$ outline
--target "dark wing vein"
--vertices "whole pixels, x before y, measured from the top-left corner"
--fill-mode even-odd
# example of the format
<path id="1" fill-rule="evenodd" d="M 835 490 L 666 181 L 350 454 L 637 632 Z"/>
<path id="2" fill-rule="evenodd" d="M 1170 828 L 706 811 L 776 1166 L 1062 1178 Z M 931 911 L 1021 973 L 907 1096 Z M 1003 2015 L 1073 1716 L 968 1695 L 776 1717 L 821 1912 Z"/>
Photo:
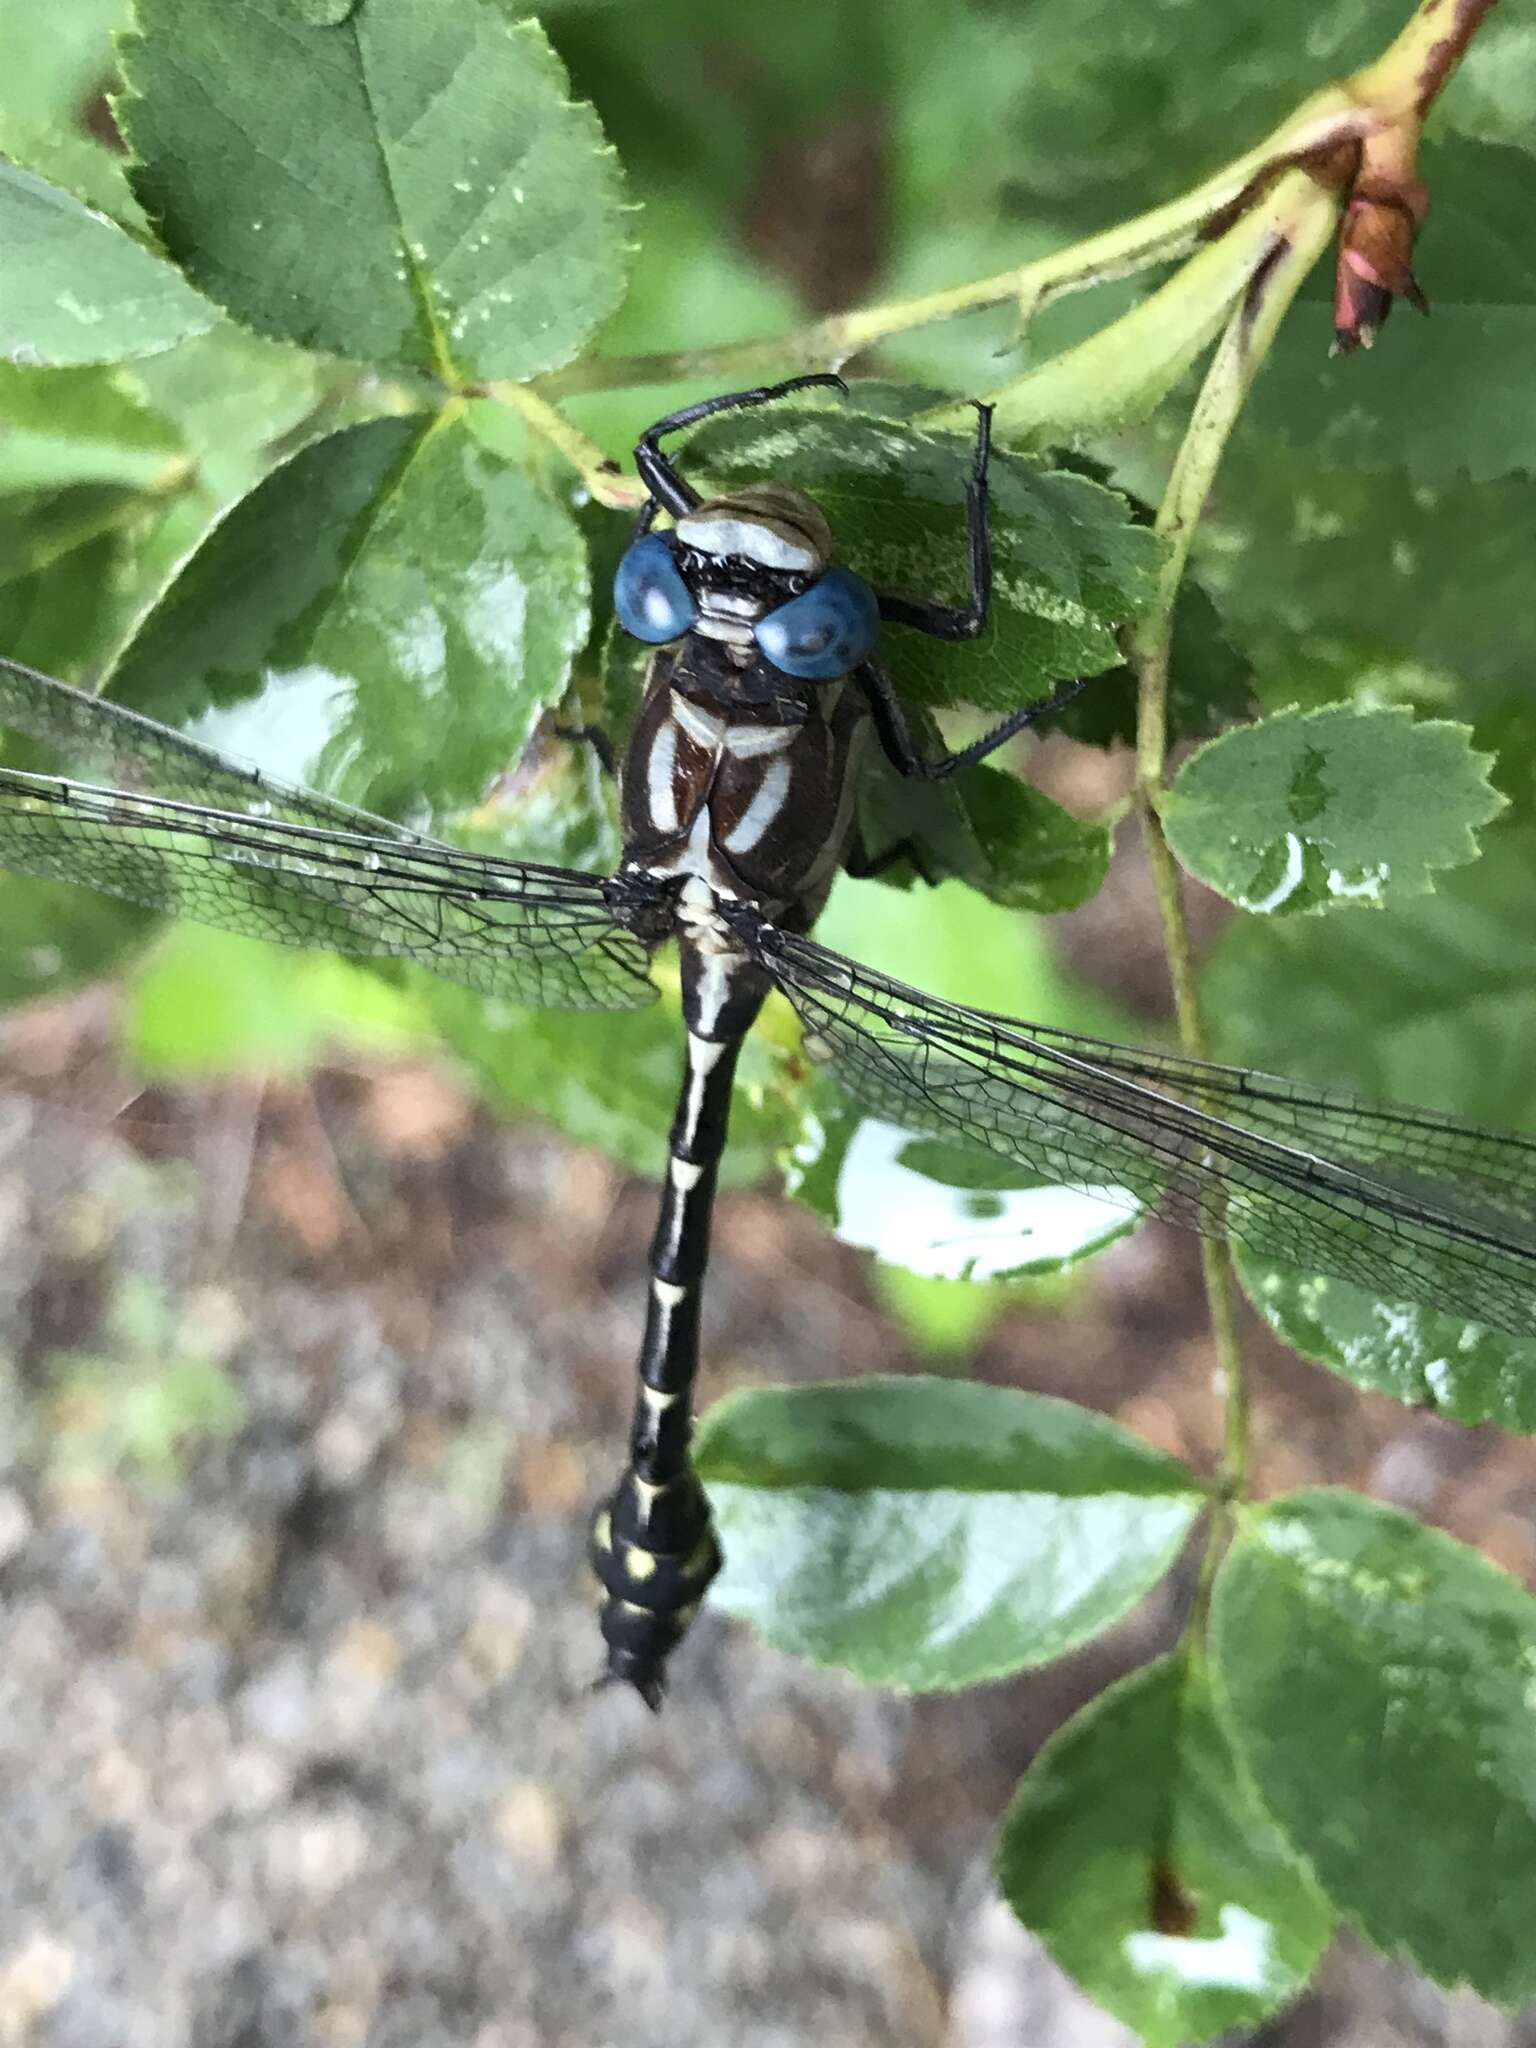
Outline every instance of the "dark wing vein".
<path id="1" fill-rule="evenodd" d="M 1536 1221 L 1536 1138 L 1479 1127 L 1436 1112 L 1380 1102 L 1259 1072 L 1126 1047 L 1041 1027 L 1032 1034 L 1042 1043 L 1136 1084 L 1164 1088 L 1217 1114 L 1233 1114 L 1249 1126 L 1323 1154 L 1371 1164 L 1384 1179 L 1395 1166 L 1418 1180 L 1426 1176 L 1484 1190 L 1497 1206 Z"/>
<path id="2" fill-rule="evenodd" d="M 948 1003 L 858 967 L 808 939 L 784 933 L 744 908 L 729 913 L 803 1019 L 807 1051 L 866 1106 L 909 1128 L 960 1138 L 1071 1185 L 1133 1195 L 1153 1212 L 1205 1236 L 1230 1237 L 1258 1255 L 1360 1285 L 1384 1300 L 1421 1303 L 1520 1335 L 1536 1335 L 1536 1147 L 1531 1140 L 1458 1124 L 1452 1119 L 1293 1084 L 1283 1079 L 1123 1048 L 1059 1031 L 1041 1031 Z"/>
<path id="3" fill-rule="evenodd" d="M 275 780 L 137 714 L 0 657 L 0 722 L 45 743 L 84 782 L 0 770 L 0 865 L 51 879 L 72 882 L 247 935 L 354 956 L 407 958 L 481 992 L 524 1003 L 573 1008 L 630 1008 L 654 999 L 646 964 L 664 926 L 633 886 L 617 880 L 467 853 L 325 796 Z"/>
<path id="4" fill-rule="evenodd" d="M 388 820 L 295 785 L 289 785 L 123 707 L 0 657 L 0 724 L 48 745 L 65 774 L 132 794 L 144 793 L 242 814 L 286 818 L 330 830 L 413 844 L 437 844 Z"/>
<path id="5" fill-rule="evenodd" d="M 654 999 L 646 967 L 656 938 L 642 931 L 644 905 L 626 906 L 622 885 L 595 876 L 464 852 L 429 841 L 326 829 L 277 817 L 245 815 L 0 769 L 0 866 L 72 883 L 246 935 L 350 956 L 407 958 L 480 992 L 523 1003 L 572 1008 L 630 1008 Z"/>

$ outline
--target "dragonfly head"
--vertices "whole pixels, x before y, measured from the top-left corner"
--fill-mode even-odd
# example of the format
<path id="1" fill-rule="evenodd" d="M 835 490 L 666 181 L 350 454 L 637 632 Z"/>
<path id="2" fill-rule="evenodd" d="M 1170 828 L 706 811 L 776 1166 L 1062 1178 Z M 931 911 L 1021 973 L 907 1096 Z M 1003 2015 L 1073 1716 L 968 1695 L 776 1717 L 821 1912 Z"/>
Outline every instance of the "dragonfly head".
<path id="1" fill-rule="evenodd" d="M 733 658 L 764 657 L 780 673 L 799 680 L 832 680 L 849 672 L 872 653 L 878 625 L 878 600 L 863 579 L 831 563 L 832 535 L 824 513 L 805 492 L 772 481 L 746 485 L 700 504 L 680 517 L 672 534 L 647 534 L 625 553 L 614 586 L 619 622 L 638 637 L 656 644 L 694 631 L 740 651 Z"/>

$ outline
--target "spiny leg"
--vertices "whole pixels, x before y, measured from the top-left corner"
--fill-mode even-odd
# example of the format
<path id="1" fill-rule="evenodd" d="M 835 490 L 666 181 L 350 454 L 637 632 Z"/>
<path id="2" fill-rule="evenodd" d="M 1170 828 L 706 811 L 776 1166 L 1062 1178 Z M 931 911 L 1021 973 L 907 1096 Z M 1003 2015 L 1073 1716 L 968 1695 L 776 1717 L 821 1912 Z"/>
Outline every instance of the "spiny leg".
<path id="1" fill-rule="evenodd" d="M 721 412 L 760 406 L 799 389 L 830 385 L 847 397 L 847 385 L 833 373 L 810 373 L 791 378 L 777 384 L 724 394 L 684 407 L 658 420 L 642 434 L 635 448 L 636 469 L 651 496 L 652 506 L 642 509 L 636 537 L 648 529 L 656 506 L 680 517 L 700 504 L 700 495 L 684 480 L 657 444 L 660 438 Z"/>
<path id="2" fill-rule="evenodd" d="M 1094 678 L 1077 678 L 1061 685 L 1051 696 L 1021 707 L 966 748 L 946 753 L 937 760 L 927 760 L 919 752 L 890 679 L 873 662 L 866 662 L 852 673 L 868 699 L 881 745 L 892 765 L 904 776 L 931 781 L 940 780 L 987 757 L 1020 731 L 1070 703 Z"/>
<path id="3" fill-rule="evenodd" d="M 596 755 L 603 770 L 610 780 L 618 781 L 617 755 L 612 738 L 603 727 L 595 724 L 584 724 L 577 726 L 555 723 L 552 728 L 556 737 L 575 744 L 589 745 Z"/>
<path id="4" fill-rule="evenodd" d="M 876 879 L 904 860 L 909 863 L 920 879 L 929 886 L 937 886 L 943 877 L 934 867 L 918 839 L 911 835 L 903 835 L 876 854 L 870 854 L 860 828 L 851 840 L 843 862 L 846 873 L 853 879 Z"/>
<path id="5" fill-rule="evenodd" d="M 988 469 L 990 461 L 992 406 L 975 401 L 978 423 L 972 473 L 966 487 L 968 555 L 971 602 L 963 608 L 884 592 L 878 594 L 880 617 L 885 622 L 910 626 L 934 637 L 949 640 L 975 639 L 982 633 L 989 618 L 992 582 L 992 562 L 989 523 Z"/>

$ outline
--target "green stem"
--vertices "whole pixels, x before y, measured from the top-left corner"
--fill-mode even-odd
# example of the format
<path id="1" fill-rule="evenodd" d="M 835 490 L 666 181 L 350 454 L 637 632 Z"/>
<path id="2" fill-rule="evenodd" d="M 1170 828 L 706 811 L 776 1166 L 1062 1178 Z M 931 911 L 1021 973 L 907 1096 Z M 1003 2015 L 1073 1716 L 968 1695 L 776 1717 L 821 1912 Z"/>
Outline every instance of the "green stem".
<path id="1" fill-rule="evenodd" d="M 1311 188 L 1308 173 L 1293 169 L 1279 173 L 1218 233 L 1213 235 L 1165 282 L 1118 319 L 986 395 L 994 408 L 993 432 L 1014 448 L 1048 446 L 1062 439 L 1147 418 L 1221 334 L 1233 307 L 1289 229 L 1300 196 Z M 915 424 L 935 430 L 961 429 L 972 417 L 969 405 L 946 402 L 919 415 Z"/>
<path id="2" fill-rule="evenodd" d="M 1395 120 L 1420 122 L 1449 79 L 1478 29 L 1498 0 L 1420 0 L 1408 22 L 1382 55 L 1347 82 L 1356 96 L 1390 112 Z"/>
<path id="3" fill-rule="evenodd" d="M 1182 1048 L 1194 1058 L 1210 1056 L 1177 868 L 1160 823 L 1167 753 L 1167 709 L 1174 608 L 1195 530 L 1233 427 L 1283 314 L 1332 233 L 1337 201 L 1305 173 L 1291 172 L 1272 193 L 1272 242 L 1234 306 L 1199 393 L 1157 516 L 1156 529 L 1167 544 L 1154 606 L 1130 635 L 1130 656 L 1138 677 L 1137 791 L 1162 924 Z M 1202 1242 L 1202 1265 L 1217 1357 L 1224 1385 L 1224 1445 L 1219 1476 L 1221 1504 L 1212 1516 L 1194 1625 L 1201 1627 L 1216 1561 L 1230 1536 L 1230 1506 L 1247 1492 L 1248 1394 L 1236 1326 L 1230 1262 L 1221 1242 Z"/>
<path id="4" fill-rule="evenodd" d="M 593 499 L 613 509 L 635 511 L 646 501 L 646 490 L 638 479 L 623 477 L 614 461 L 592 440 L 572 424 L 552 403 L 531 385 L 496 380 L 478 388 L 483 395 L 502 402 L 519 413 L 528 427 L 555 448 L 580 474 Z"/>
<path id="5" fill-rule="evenodd" d="M 834 314 L 789 335 L 716 346 L 582 361 L 538 380 L 538 389 L 547 399 L 600 390 L 685 381 L 728 380 L 790 370 L 836 368 L 886 339 L 918 327 L 1003 303 L 1015 303 L 1024 322 L 1051 300 L 1185 256 L 1256 185 L 1278 169 L 1361 136 L 1375 123 L 1374 109 L 1360 103 L 1344 84 L 1334 84 L 1309 97 L 1260 144 L 1236 157 L 1196 187 L 1173 201 L 1042 258 L 954 287 Z"/>
<path id="6" fill-rule="evenodd" d="M 563 417 L 552 401 L 581 393 L 679 382 L 724 383 L 798 370 L 835 368 L 899 333 L 1005 302 L 1018 306 L 1021 328 L 1049 300 L 1191 254 L 1203 241 L 1221 239 L 1295 166 L 1343 163 L 1354 144 L 1357 154 L 1389 139 L 1388 130 L 1418 125 L 1496 0 L 1420 0 L 1401 32 L 1373 64 L 1310 95 L 1258 145 L 1236 156 L 1187 194 L 1051 255 L 954 287 L 828 316 L 786 336 L 620 357 L 591 357 L 522 386 L 502 381 L 480 388 L 520 411 L 530 426 L 577 468 L 600 503 L 631 510 L 640 502 L 635 486 L 620 477 L 597 446 Z M 1032 409 L 1047 393 L 1028 380 L 1017 391 L 1017 405 Z"/>

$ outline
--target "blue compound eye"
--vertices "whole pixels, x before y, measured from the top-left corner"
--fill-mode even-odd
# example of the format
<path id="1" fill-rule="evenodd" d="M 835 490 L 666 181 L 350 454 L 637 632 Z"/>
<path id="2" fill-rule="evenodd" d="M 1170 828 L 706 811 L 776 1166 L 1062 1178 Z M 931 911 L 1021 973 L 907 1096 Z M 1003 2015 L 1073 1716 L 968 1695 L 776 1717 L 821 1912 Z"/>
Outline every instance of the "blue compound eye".
<path id="1" fill-rule="evenodd" d="M 875 644 L 879 625 L 878 603 L 872 590 L 861 578 L 845 568 L 832 568 L 808 589 L 761 619 L 753 630 L 759 648 L 776 669 L 801 680 L 831 680 L 846 674 L 868 658 Z"/>
<path id="2" fill-rule="evenodd" d="M 688 589 L 666 540 L 659 534 L 649 534 L 630 546 L 622 557 L 615 575 L 613 590 L 616 615 L 622 627 L 635 638 L 650 644 L 661 644 L 678 638 L 690 630 L 698 618 L 698 605 Z"/>

